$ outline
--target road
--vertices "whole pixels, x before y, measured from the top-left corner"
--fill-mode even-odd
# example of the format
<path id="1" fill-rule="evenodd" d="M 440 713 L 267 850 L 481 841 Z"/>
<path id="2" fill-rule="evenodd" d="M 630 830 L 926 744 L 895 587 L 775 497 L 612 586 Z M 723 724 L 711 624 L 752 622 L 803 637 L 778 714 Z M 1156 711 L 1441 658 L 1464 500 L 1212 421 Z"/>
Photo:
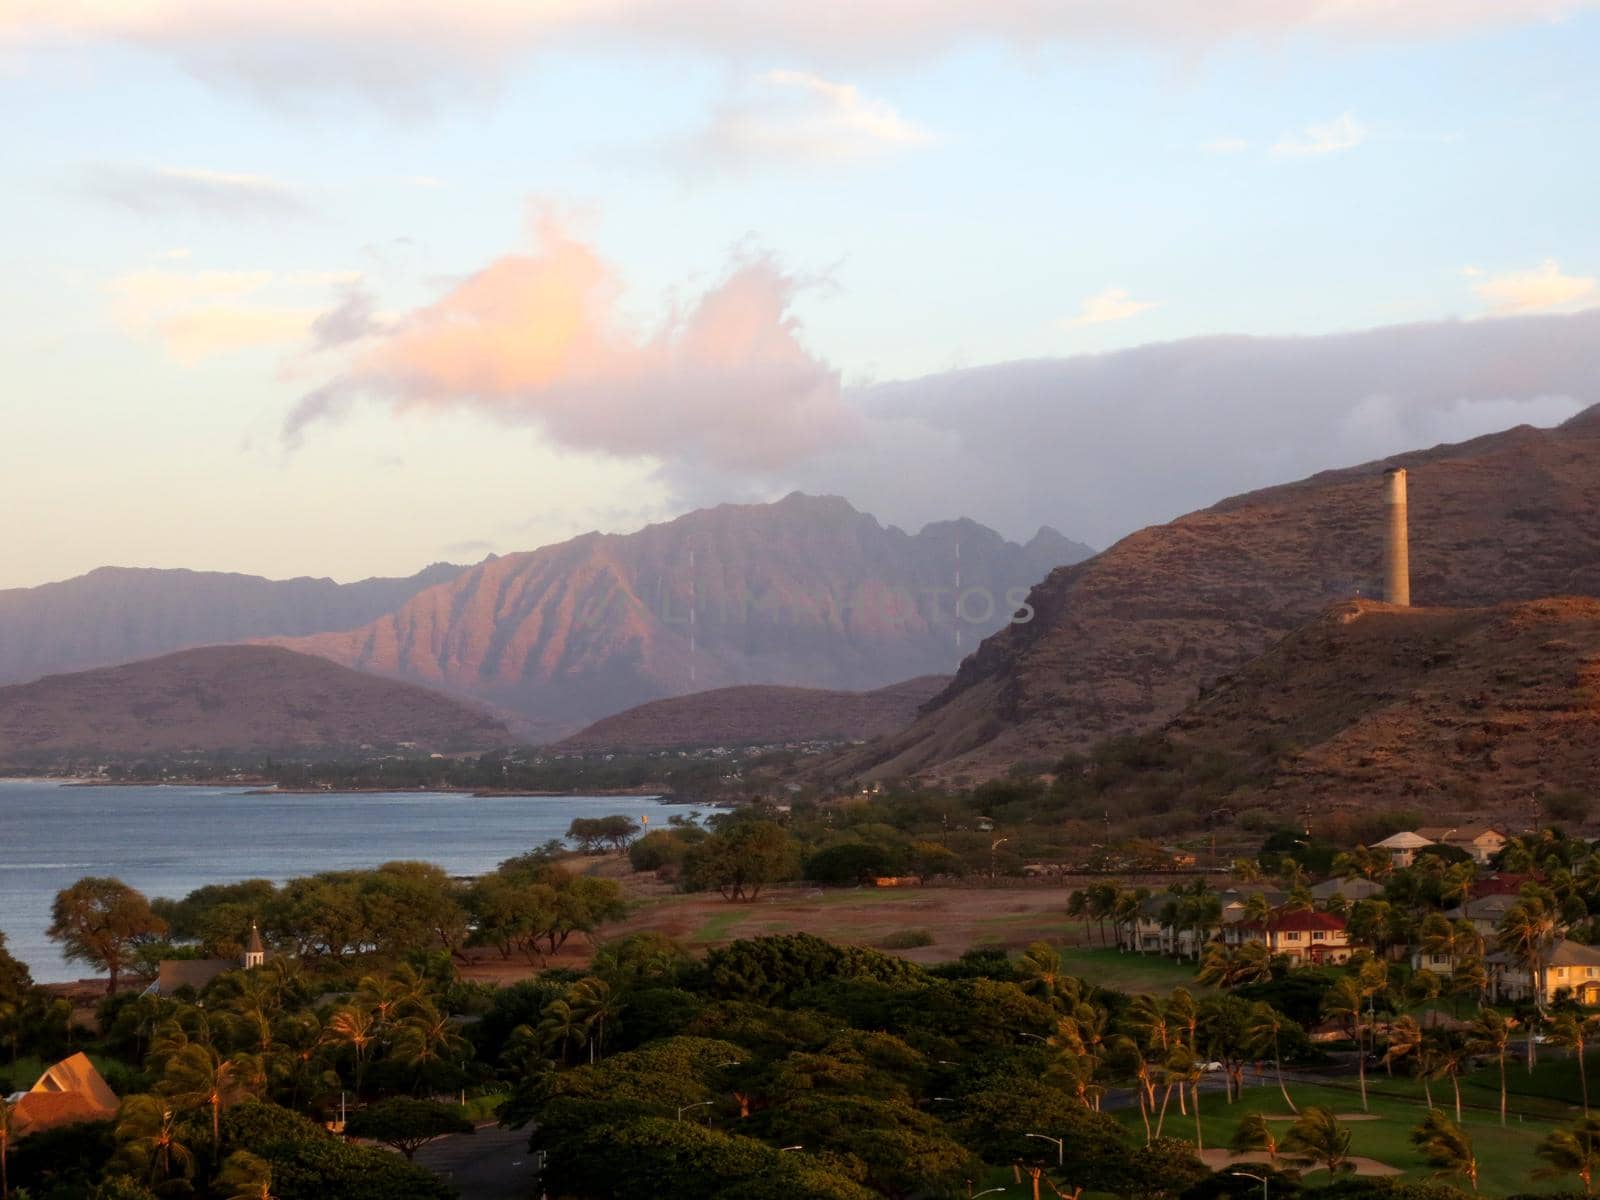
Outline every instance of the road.
<path id="1" fill-rule="evenodd" d="M 415 1156 L 415 1162 L 444 1178 L 459 1190 L 462 1200 L 529 1200 L 536 1195 L 534 1156 L 528 1151 L 528 1130 L 506 1130 L 495 1124 L 478 1126 L 474 1135 L 443 1138 L 422 1147 Z"/>

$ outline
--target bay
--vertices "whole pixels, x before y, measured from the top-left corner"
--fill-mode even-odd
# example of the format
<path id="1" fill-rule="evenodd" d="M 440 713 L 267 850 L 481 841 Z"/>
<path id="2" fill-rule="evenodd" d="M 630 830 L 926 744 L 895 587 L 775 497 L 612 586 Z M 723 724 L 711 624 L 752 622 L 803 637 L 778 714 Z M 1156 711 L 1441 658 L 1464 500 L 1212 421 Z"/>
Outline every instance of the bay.
<path id="1" fill-rule="evenodd" d="M 695 811 L 645 796 L 477 796 L 459 793 L 254 793 L 244 788 L 156 786 L 73 786 L 53 781 L 0 780 L 0 925 L 12 954 L 27 964 L 38 982 L 70 981 L 93 973 L 84 965 L 64 961 L 46 934 L 55 893 L 85 876 L 114 876 L 152 896 L 180 897 L 203 884 L 262 878 L 278 881 L 324 871 L 373 867 L 394 860 L 424 860 L 457 875 L 480 874 L 506 859 L 564 835 L 572 818 L 623 814 L 663 825 L 671 814 Z"/>

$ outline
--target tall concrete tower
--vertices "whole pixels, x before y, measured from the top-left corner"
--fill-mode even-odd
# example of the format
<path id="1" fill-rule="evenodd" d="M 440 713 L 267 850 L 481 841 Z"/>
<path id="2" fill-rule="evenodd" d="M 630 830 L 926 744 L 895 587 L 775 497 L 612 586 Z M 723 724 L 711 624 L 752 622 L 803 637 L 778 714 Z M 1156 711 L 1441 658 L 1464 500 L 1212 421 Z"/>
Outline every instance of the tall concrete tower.
<path id="1" fill-rule="evenodd" d="M 1399 606 L 1410 606 L 1409 542 L 1408 523 L 1407 474 L 1404 468 L 1394 468 L 1386 471 L 1387 528 L 1385 542 L 1385 602 Z"/>

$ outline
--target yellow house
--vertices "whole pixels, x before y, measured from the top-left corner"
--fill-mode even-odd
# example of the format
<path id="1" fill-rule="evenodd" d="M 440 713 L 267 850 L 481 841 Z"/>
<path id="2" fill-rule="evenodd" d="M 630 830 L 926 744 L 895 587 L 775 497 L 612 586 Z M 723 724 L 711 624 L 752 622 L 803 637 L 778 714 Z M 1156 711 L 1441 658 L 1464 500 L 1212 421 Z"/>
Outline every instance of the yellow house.
<path id="1" fill-rule="evenodd" d="M 1569 997 L 1586 1006 L 1600 1005 L 1600 949 L 1564 939 L 1554 947 L 1547 962 L 1545 1003 L 1550 1003 Z M 1536 989 L 1527 971 L 1504 954 L 1496 953 L 1486 960 L 1491 976 L 1491 990 L 1497 1002 L 1527 1000 L 1534 996 Z"/>

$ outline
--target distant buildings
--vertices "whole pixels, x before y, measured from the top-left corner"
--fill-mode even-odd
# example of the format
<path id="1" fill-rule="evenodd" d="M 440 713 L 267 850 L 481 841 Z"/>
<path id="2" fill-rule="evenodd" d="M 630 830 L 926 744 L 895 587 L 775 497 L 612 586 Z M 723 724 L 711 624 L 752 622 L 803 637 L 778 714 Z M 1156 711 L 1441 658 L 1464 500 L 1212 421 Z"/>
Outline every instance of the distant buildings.
<path id="1" fill-rule="evenodd" d="M 1415 832 L 1406 831 L 1395 834 L 1376 843 L 1372 848 L 1387 852 L 1390 856 L 1392 868 L 1399 869 L 1411 866 L 1415 859 L 1416 852 L 1435 843 Z"/>
<path id="2" fill-rule="evenodd" d="M 1415 831 L 1417 836 L 1427 839 L 1430 843 L 1449 846 L 1467 853 L 1480 865 L 1486 865 L 1506 846 L 1508 839 L 1506 835 L 1493 827 L 1484 826 L 1454 827 L 1424 826 Z"/>
<path id="3" fill-rule="evenodd" d="M 1553 949 L 1547 961 L 1544 1002 L 1548 1004 L 1567 997 L 1587 1006 L 1600 1005 L 1600 949 L 1563 939 Z M 1490 973 L 1490 990 L 1495 1002 L 1513 1002 L 1532 999 L 1538 990 L 1528 970 L 1503 953 L 1494 953 L 1485 960 Z"/>
<path id="4" fill-rule="evenodd" d="M 201 991 L 219 976 L 227 972 L 241 969 L 252 970 L 264 965 L 267 954 L 257 926 L 253 921 L 245 951 L 239 958 L 185 959 L 166 959 L 159 961 L 157 978 L 150 990 L 161 995 L 170 995 L 185 987 Z"/>

